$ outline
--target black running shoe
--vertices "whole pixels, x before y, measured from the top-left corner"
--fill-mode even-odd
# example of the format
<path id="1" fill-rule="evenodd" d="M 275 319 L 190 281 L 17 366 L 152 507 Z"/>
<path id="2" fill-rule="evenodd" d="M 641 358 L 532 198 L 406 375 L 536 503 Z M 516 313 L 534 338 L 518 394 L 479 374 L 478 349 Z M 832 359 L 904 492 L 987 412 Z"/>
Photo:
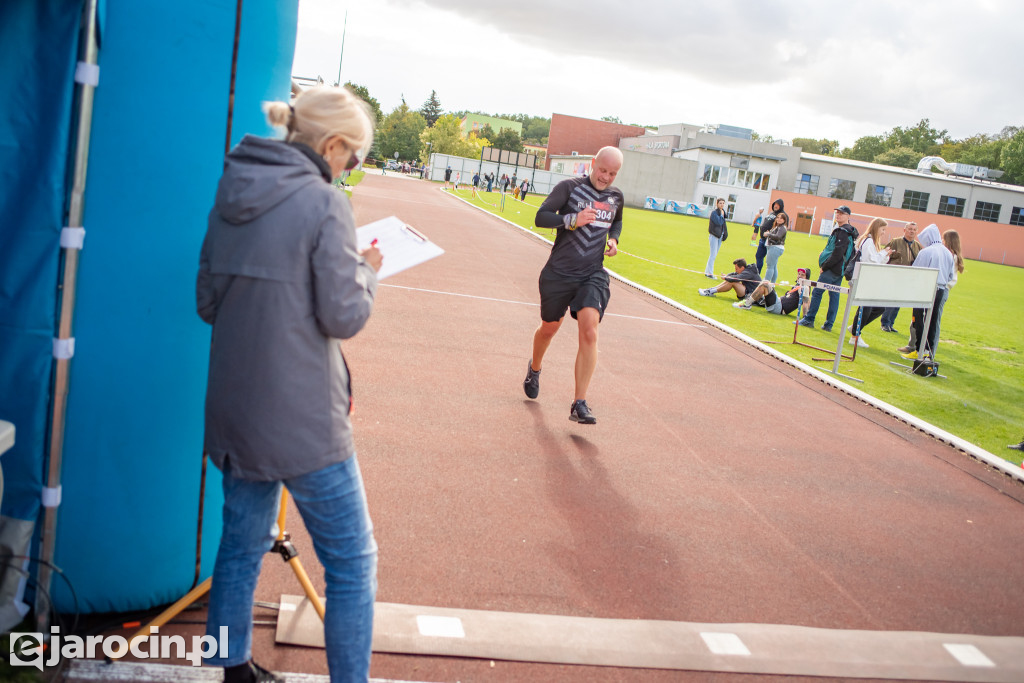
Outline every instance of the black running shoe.
<path id="1" fill-rule="evenodd" d="M 576 400 L 571 406 L 569 419 L 580 424 L 595 424 L 597 420 L 587 405 L 585 400 Z"/>
<path id="2" fill-rule="evenodd" d="M 532 361 L 528 361 L 528 371 L 523 383 L 524 391 L 528 398 L 535 399 L 539 393 L 539 379 L 540 371 L 532 371 Z"/>
<path id="3" fill-rule="evenodd" d="M 243 664 L 231 667 L 225 668 L 224 673 L 224 679 L 225 683 L 284 683 L 284 678 L 280 677 L 265 669 L 250 659 L 249 661 Z"/>

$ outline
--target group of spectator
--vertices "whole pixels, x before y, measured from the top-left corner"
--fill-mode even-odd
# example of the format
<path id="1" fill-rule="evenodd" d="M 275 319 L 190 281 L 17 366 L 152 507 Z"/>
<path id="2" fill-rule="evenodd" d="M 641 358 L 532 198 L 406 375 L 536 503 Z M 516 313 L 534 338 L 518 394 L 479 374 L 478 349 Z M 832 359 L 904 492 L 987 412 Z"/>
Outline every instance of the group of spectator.
<path id="1" fill-rule="evenodd" d="M 951 288 L 964 268 L 959 235 L 954 229 L 940 234 L 937 224 L 930 225 L 918 236 L 916 223 L 906 223 L 901 234 L 882 245 L 882 233 L 888 222 L 875 217 L 861 235 L 851 223 L 851 209 L 844 205 L 836 208 L 833 229 L 825 248 L 819 256 L 819 273 L 815 282 L 829 286 L 811 288 L 805 284 L 811 277 L 809 269 L 798 268 L 798 279 L 805 280 L 803 295 L 804 305 L 796 324 L 813 328 L 824 292 L 828 291 L 829 303 L 822 331 L 831 332 L 839 309 L 840 289 L 845 274 L 849 278 L 847 266 L 853 260 L 869 263 L 934 268 L 939 272 L 928 333 L 923 330 L 927 309 L 914 308 L 909 341 L 898 349 L 904 358 L 917 360 L 919 347 L 934 360 L 943 309 Z M 776 199 L 767 215 L 760 209 L 752 224 L 751 247 L 756 245 L 755 262 L 749 265 L 744 258 L 733 260 L 734 273 L 723 275 L 723 282 L 715 287 L 697 289 L 700 295 L 708 297 L 733 290 L 739 300 L 734 306 L 745 310 L 759 304 L 771 313 L 788 314 L 799 306 L 800 286 L 794 287 L 781 297 L 774 291 L 778 275 L 778 262 L 784 251 L 789 219 L 782 199 Z M 851 336 L 848 343 L 868 347 L 860 334 L 865 326 L 880 318 L 882 331 L 898 333 L 894 325 L 900 308 L 861 307 L 849 329 Z M 709 256 L 704 275 L 714 280 L 713 268 L 719 249 L 728 236 L 724 199 L 718 199 L 709 219 Z M 762 267 L 766 268 L 762 279 Z"/>

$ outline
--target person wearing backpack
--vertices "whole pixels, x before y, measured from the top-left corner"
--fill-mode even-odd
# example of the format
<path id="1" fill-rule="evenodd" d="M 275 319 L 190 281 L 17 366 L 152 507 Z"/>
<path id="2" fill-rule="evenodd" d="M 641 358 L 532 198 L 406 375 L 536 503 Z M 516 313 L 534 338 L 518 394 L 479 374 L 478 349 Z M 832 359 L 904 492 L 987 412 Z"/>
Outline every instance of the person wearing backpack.
<path id="1" fill-rule="evenodd" d="M 836 215 L 835 224 L 825 248 L 819 256 L 820 274 L 817 281 L 826 284 L 841 286 L 846 263 L 854 254 L 854 241 L 858 236 L 857 230 L 849 222 L 852 211 L 848 206 L 842 205 L 835 210 Z M 816 287 L 812 292 L 810 306 L 806 315 L 797 321 L 802 326 L 813 328 L 815 319 L 824 290 Z M 830 333 L 838 312 L 840 296 L 838 291 L 828 290 L 829 302 L 825 323 L 821 329 Z"/>
<path id="2" fill-rule="evenodd" d="M 889 262 L 892 249 L 888 247 L 881 247 L 880 240 L 882 231 L 888 224 L 883 218 L 874 218 L 863 235 L 856 242 L 857 252 L 855 258 L 850 260 L 846 267 L 848 278 L 852 277 L 851 266 L 857 261 L 864 263 L 885 264 Z M 869 347 L 861 336 L 863 328 L 881 316 L 887 310 L 883 307 L 865 307 L 861 306 L 850 331 L 852 335 L 848 342 L 865 348 Z"/>

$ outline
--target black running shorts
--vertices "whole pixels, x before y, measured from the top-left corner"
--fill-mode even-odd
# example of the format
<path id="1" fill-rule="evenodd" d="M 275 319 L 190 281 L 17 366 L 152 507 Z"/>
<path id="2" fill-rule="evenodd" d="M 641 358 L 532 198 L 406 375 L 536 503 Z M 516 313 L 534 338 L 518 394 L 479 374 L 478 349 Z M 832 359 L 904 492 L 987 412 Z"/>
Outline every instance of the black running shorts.
<path id="1" fill-rule="evenodd" d="M 575 320 L 580 309 L 588 307 L 597 309 L 601 320 L 610 299 L 609 275 L 602 268 L 587 276 L 571 277 L 560 275 L 545 267 L 541 272 L 539 279 L 539 287 L 541 302 L 541 317 L 544 322 L 556 322 L 563 317 L 567 308 Z"/>

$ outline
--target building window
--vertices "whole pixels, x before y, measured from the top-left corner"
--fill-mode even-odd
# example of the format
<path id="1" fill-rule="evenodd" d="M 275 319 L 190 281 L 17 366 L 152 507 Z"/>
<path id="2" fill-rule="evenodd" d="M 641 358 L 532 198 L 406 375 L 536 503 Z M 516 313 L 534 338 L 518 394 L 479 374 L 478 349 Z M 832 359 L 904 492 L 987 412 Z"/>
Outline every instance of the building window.
<path id="1" fill-rule="evenodd" d="M 930 193 L 907 190 L 904 193 L 902 208 L 919 211 L 926 212 Z"/>
<path id="2" fill-rule="evenodd" d="M 729 194 L 727 198 L 726 207 L 726 216 L 727 220 L 732 220 L 734 215 L 735 207 L 738 197 L 736 194 Z"/>
<path id="3" fill-rule="evenodd" d="M 770 188 L 770 174 L 706 164 L 703 171 L 702 180 L 707 182 L 732 186 L 750 188 L 767 192 Z"/>
<path id="4" fill-rule="evenodd" d="M 854 181 L 833 178 L 830 182 L 830 187 L 828 196 L 835 199 L 852 200 L 855 192 L 856 182 Z"/>
<path id="5" fill-rule="evenodd" d="M 965 209 L 965 202 L 964 198 L 941 195 L 937 213 L 941 215 L 958 217 L 962 217 Z"/>
<path id="6" fill-rule="evenodd" d="M 1009 223 L 1011 225 L 1020 226 L 1024 226 L 1024 207 L 1013 207 L 1010 218 Z"/>
<path id="7" fill-rule="evenodd" d="M 703 195 L 701 202 L 702 206 L 708 208 L 713 209 L 717 200 L 717 197 L 713 195 Z"/>
<path id="8" fill-rule="evenodd" d="M 726 178 L 727 178 L 726 170 L 724 167 L 706 164 L 704 168 L 703 179 L 705 182 L 718 183 Z"/>
<path id="9" fill-rule="evenodd" d="M 894 188 L 881 185 L 872 185 L 867 187 L 865 202 L 872 204 L 890 207 Z"/>
<path id="10" fill-rule="evenodd" d="M 1001 206 L 1000 204 L 977 201 L 973 219 L 991 222 L 998 222 Z"/>
<path id="11" fill-rule="evenodd" d="M 794 186 L 794 192 L 815 195 L 817 194 L 819 182 L 819 176 L 807 174 L 798 174 Z"/>

